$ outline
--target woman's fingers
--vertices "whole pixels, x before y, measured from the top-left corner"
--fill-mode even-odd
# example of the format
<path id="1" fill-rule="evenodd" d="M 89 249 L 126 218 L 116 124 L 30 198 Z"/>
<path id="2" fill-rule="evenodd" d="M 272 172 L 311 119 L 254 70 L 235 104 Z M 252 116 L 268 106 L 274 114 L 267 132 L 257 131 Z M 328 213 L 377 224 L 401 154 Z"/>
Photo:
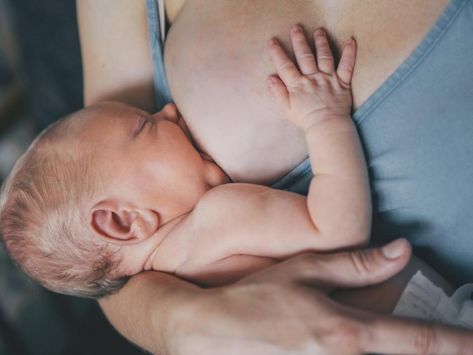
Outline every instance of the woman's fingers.
<path id="1" fill-rule="evenodd" d="M 439 324 L 417 321 L 385 316 L 371 322 L 369 326 L 368 334 L 370 334 L 366 343 L 361 345 L 363 350 L 368 353 L 391 354 L 472 354 L 473 344 L 473 332 L 467 330 L 445 326 Z"/>
<path id="2" fill-rule="evenodd" d="M 267 270 L 251 275 L 246 279 L 264 277 L 266 281 L 270 280 L 282 284 L 302 283 L 326 292 L 336 288 L 348 288 L 368 286 L 384 281 L 401 271 L 407 264 L 411 256 L 411 248 L 409 243 L 402 238 L 388 244 L 382 248 L 325 254 L 307 253 L 296 256 L 280 263 Z"/>
<path id="3" fill-rule="evenodd" d="M 473 348 L 473 332 L 453 327 L 443 326 L 436 324 L 384 315 L 376 315 L 354 309 L 341 305 L 337 314 L 346 316 L 346 324 L 351 324 L 357 332 L 358 336 L 354 345 L 353 354 L 357 353 L 357 349 L 361 349 L 363 353 L 396 354 L 468 354 Z M 399 239 L 380 248 L 331 254 L 318 255 L 308 254 L 293 258 L 295 268 L 289 272 L 299 275 L 296 279 L 305 285 L 314 287 L 320 291 L 336 287 L 361 287 L 379 283 L 396 274 L 404 268 L 411 256 L 411 247 L 405 239 Z M 341 341 L 349 338 L 350 334 L 344 334 L 341 328 Z M 317 296 L 313 302 L 319 301 Z"/>
<path id="4" fill-rule="evenodd" d="M 349 87 L 351 84 L 352 77 L 354 69 L 356 54 L 356 41 L 352 38 L 347 42 L 346 42 L 343 48 L 341 58 L 337 70 L 337 74 L 341 82 L 344 86 Z"/>
<path id="5" fill-rule="evenodd" d="M 313 74 L 317 72 L 317 66 L 315 61 L 315 57 L 312 50 L 309 46 L 304 33 L 302 27 L 296 24 L 291 30 L 291 40 L 295 56 L 300 70 L 303 75 L 308 75 Z"/>
<path id="6" fill-rule="evenodd" d="M 286 86 L 290 87 L 294 85 L 298 80 L 301 76 L 301 74 L 296 66 L 292 60 L 288 56 L 282 48 L 276 39 L 272 38 L 269 42 L 269 51 L 272 62 L 276 69 L 277 73 Z"/>
<path id="7" fill-rule="evenodd" d="M 298 353 L 307 354 L 321 353 L 326 354 L 359 354 L 363 353 L 398 354 L 469 354 L 473 348 L 473 333 L 460 329 L 398 318 L 388 315 L 379 315 L 358 310 L 339 304 L 325 296 L 322 291 L 330 287 L 342 286 L 355 287 L 373 284 L 388 278 L 404 267 L 411 254 L 411 249 L 407 241 L 401 239 L 382 247 L 360 252 L 344 252 L 333 254 L 306 254 L 298 256 L 246 277 L 226 289 L 224 301 L 232 307 L 225 307 L 225 315 L 216 321 L 233 321 L 233 326 L 218 326 L 219 331 L 229 330 L 235 337 L 235 331 L 240 332 L 237 353 L 252 353 L 247 349 L 248 344 L 254 345 L 256 340 L 261 346 L 255 354 L 282 352 L 292 352 L 287 344 L 295 344 Z M 277 323 L 280 328 L 291 331 L 275 332 L 270 326 Z M 255 319 L 255 311 L 260 322 L 248 322 L 248 318 Z M 228 310 L 237 310 L 232 316 L 228 316 Z M 300 344 L 307 344 L 306 349 L 301 350 Z M 210 317 L 207 313 L 202 319 L 206 321 Z M 211 325 L 217 324 L 215 320 L 211 319 Z"/>
<path id="8" fill-rule="evenodd" d="M 376 248 L 364 250 L 357 250 L 332 254 L 306 254 L 295 258 L 303 258 L 296 266 L 294 273 L 297 273 L 305 284 L 310 284 L 328 290 L 335 288 L 344 288 L 361 287 L 379 283 L 393 276 L 402 270 L 406 266 L 410 259 L 411 255 L 411 248 L 409 243 L 404 239 L 399 239 L 386 245 L 382 248 Z"/>
<path id="9" fill-rule="evenodd" d="M 329 45 L 326 33 L 323 29 L 317 29 L 314 34 L 314 40 L 316 48 L 317 59 L 317 63 L 319 70 L 325 73 L 330 74 L 335 71 L 333 55 Z"/>

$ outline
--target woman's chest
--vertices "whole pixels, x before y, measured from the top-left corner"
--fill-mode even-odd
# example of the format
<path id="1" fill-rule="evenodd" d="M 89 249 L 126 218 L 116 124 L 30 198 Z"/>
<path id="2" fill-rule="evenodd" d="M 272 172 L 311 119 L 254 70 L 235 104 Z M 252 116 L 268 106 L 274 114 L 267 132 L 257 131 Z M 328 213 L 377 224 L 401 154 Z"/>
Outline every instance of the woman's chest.
<path id="1" fill-rule="evenodd" d="M 210 6 L 205 0 L 188 0 L 173 25 L 168 37 L 165 56 L 168 79 L 173 96 L 201 147 L 209 153 L 229 174 L 236 181 L 268 182 L 275 179 L 289 170 L 306 156 L 305 142 L 300 132 L 285 121 L 282 112 L 277 111 L 265 85 L 265 78 L 274 72 L 265 49 L 268 39 L 275 35 L 283 44 L 288 45 L 288 29 L 295 23 L 303 24 L 309 35 L 318 27 L 325 27 L 333 40 L 332 46 L 337 57 L 343 41 L 353 35 L 357 41 L 359 48 L 353 86 L 355 108 L 361 105 L 405 59 L 424 37 L 446 5 L 447 0 L 424 1 L 418 0 L 384 1 L 325 0 L 321 1 L 245 0 L 236 2 L 228 0 L 215 2 Z"/>

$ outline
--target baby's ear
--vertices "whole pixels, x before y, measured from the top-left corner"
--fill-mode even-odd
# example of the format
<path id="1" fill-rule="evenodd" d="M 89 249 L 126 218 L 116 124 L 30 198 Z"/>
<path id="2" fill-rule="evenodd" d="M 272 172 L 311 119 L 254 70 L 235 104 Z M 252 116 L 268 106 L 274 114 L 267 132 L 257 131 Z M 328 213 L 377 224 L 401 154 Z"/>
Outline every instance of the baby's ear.
<path id="1" fill-rule="evenodd" d="M 158 230 L 160 222 L 159 214 L 155 211 L 148 209 L 140 208 L 117 200 L 109 199 L 98 203 L 91 209 L 89 221 L 91 229 L 95 232 L 96 236 L 112 243 L 121 245 L 139 243 L 149 238 Z"/>

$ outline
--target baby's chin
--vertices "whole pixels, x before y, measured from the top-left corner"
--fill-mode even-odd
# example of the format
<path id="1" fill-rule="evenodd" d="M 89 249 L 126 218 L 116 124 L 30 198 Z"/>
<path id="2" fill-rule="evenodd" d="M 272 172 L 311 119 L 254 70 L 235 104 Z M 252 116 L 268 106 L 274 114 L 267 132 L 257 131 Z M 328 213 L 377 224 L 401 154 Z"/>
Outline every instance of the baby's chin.
<path id="1" fill-rule="evenodd" d="M 217 186 L 231 182 L 230 177 L 214 162 L 210 159 L 207 159 L 202 155 L 203 160 L 205 165 L 206 175 L 207 184 L 211 187 Z"/>

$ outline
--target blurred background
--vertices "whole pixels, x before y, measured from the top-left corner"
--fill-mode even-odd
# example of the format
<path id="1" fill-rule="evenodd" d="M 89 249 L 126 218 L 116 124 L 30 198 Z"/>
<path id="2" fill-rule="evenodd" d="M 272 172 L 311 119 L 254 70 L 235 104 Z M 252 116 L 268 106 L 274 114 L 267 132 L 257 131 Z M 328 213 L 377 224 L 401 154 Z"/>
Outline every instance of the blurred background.
<path id="1" fill-rule="evenodd" d="M 0 182 L 5 178 L 15 161 L 38 132 L 63 115 L 82 107 L 82 92 L 80 52 L 74 0 L 0 0 Z M 103 316 L 96 302 L 53 294 L 33 283 L 20 273 L 10 261 L 4 250 L 0 246 L 0 355 L 73 355 L 144 354 L 116 333 Z"/>

